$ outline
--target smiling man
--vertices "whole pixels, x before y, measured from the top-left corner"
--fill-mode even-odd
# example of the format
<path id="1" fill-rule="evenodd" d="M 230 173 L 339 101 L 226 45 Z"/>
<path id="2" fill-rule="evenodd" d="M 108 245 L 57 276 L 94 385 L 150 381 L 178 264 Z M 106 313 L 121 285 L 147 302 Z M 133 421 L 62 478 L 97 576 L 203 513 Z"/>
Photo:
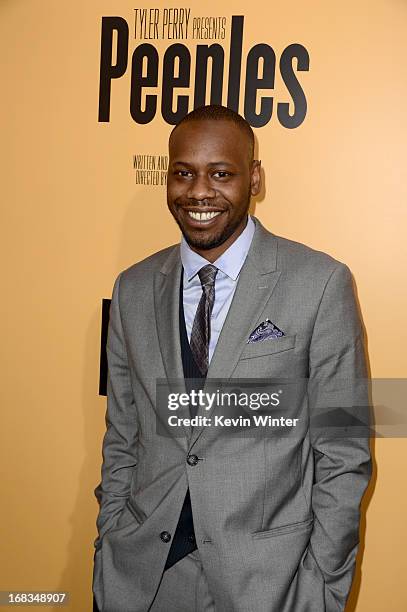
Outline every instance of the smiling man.
<path id="1" fill-rule="evenodd" d="M 170 134 L 167 205 L 182 233 L 181 241 L 124 270 L 117 277 L 113 288 L 107 344 L 108 368 L 106 431 L 103 443 L 102 480 L 94 492 L 100 504 L 93 582 L 94 597 L 101 612 L 337 612 L 344 609 L 353 578 L 358 544 L 360 502 L 370 476 L 370 454 L 367 436 L 333 435 L 328 430 L 311 428 L 304 414 L 317 415 L 324 425 L 335 425 L 332 415 L 352 414 L 358 423 L 367 419 L 366 367 L 363 335 L 348 267 L 330 256 L 269 232 L 249 211 L 250 199 L 260 192 L 260 161 L 253 159 L 254 137 L 250 125 L 236 113 L 222 106 L 204 106 L 189 113 Z M 300 414 L 301 433 L 293 436 L 256 435 L 230 436 L 230 427 L 211 426 L 211 414 L 191 401 L 183 416 L 199 416 L 196 427 L 184 426 L 183 435 L 165 435 L 158 425 L 164 416 L 158 403 L 157 380 L 182 381 L 190 397 L 196 397 L 210 379 L 227 379 L 240 385 L 245 378 L 307 380 L 313 392 L 303 398 L 308 409 Z M 220 419 L 219 406 L 212 413 Z M 292 415 L 283 411 L 280 420 Z"/>
<path id="2" fill-rule="evenodd" d="M 260 188 L 260 162 L 253 159 L 254 151 L 254 136 L 252 130 L 245 120 L 222 107 L 201 107 L 186 117 L 172 132 L 169 143 L 170 169 L 168 173 L 167 192 L 168 206 L 186 241 L 191 249 L 204 257 L 208 261 L 213 262 L 235 242 L 247 225 L 251 195 L 258 195 Z"/>

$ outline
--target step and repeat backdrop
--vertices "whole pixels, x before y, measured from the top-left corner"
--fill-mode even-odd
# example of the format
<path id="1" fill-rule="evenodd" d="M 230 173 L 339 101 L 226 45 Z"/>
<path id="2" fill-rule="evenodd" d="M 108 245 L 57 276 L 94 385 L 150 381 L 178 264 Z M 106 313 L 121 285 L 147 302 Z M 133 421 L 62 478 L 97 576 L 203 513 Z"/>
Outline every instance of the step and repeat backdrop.
<path id="1" fill-rule="evenodd" d="M 257 158 L 262 160 L 263 188 L 250 210 L 274 233 L 325 251 L 351 267 L 368 343 L 370 375 L 375 379 L 398 379 L 401 390 L 407 374 L 405 313 L 407 309 L 406 268 L 407 187 L 405 182 L 407 5 L 403 0 L 318 0 L 248 4 L 241 1 L 137 4 L 126 0 L 59 3 L 52 0 L 2 0 L 0 7 L 2 90 L 0 101 L 2 111 L 1 184 L 3 224 L 2 383 L 1 473 L 2 477 L 0 591 L 68 592 L 66 610 L 91 610 L 91 585 L 97 504 L 92 492 L 100 480 L 101 448 L 105 427 L 106 327 L 113 282 L 120 271 L 156 251 L 179 241 L 179 232 L 166 205 L 167 141 L 173 125 L 192 109 L 210 102 L 224 104 L 242 114 L 255 130 Z M 390 604 L 395 612 L 406 609 L 407 492 L 405 486 L 407 443 L 402 434 L 372 439 L 374 475 L 363 505 L 360 557 L 348 611 L 380 612 Z"/>

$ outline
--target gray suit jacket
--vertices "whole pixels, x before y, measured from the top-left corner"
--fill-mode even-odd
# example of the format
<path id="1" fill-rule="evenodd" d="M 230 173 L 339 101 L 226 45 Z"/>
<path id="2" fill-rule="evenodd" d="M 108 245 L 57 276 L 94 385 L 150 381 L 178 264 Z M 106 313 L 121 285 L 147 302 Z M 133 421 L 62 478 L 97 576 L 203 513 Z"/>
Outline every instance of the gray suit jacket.
<path id="1" fill-rule="evenodd" d="M 170 545 L 159 538 L 162 531 L 174 533 L 186 491 L 189 485 L 198 548 L 218 612 L 337 612 L 344 609 L 352 580 L 359 537 L 359 505 L 370 476 L 369 440 L 365 437 L 341 437 L 307 429 L 302 436 L 277 437 L 236 437 L 218 427 L 197 427 L 180 437 L 158 435 L 156 428 L 156 378 L 183 378 L 180 348 L 178 311 L 181 264 L 178 244 L 163 250 L 119 273 L 113 288 L 107 344 L 108 366 L 108 393 L 101 482 L 94 491 L 100 505 L 92 587 L 101 612 L 147 612 L 157 590 Z M 208 378 L 306 378 L 320 385 L 308 407 L 310 414 L 325 414 L 333 407 L 355 407 L 365 414 L 368 405 L 363 336 L 348 267 L 328 255 L 268 232 L 257 218 L 253 241 L 239 278 L 237 288 L 209 368 Z M 286 336 L 253 344 L 246 343 L 251 331 L 267 317 L 283 330 Z M 185 462 L 189 452 L 203 459 L 194 467 Z"/>

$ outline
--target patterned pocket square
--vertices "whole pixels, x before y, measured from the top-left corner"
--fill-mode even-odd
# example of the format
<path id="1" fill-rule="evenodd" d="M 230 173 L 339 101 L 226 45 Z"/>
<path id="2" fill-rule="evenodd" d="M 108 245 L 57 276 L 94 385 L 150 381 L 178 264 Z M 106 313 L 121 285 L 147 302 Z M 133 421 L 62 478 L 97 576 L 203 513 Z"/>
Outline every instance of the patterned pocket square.
<path id="1" fill-rule="evenodd" d="M 263 341 L 267 339 L 274 339 L 285 335 L 283 331 L 281 330 L 273 323 L 267 318 L 267 319 L 258 326 L 250 335 L 247 343 L 252 343 L 259 342 Z"/>

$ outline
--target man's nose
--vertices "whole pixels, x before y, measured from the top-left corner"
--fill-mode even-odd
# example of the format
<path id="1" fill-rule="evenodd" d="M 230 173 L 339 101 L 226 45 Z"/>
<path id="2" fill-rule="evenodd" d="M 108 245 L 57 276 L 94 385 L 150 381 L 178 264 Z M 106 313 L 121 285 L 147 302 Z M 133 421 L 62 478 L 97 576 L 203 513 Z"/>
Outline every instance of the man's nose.
<path id="1" fill-rule="evenodd" d="M 196 200 L 204 200 L 208 198 L 213 198 L 217 195 L 215 189 L 211 186 L 210 182 L 209 177 L 202 175 L 194 177 L 193 181 L 190 181 L 187 196 L 188 198 Z"/>

